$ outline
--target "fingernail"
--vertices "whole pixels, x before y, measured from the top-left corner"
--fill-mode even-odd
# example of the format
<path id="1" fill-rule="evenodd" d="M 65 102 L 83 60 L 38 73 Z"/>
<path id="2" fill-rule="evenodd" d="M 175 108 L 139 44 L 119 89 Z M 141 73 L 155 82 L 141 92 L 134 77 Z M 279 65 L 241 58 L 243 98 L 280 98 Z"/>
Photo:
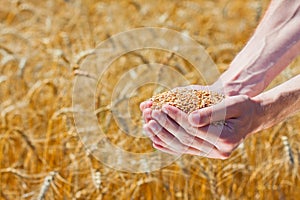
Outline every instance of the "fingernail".
<path id="1" fill-rule="evenodd" d="M 145 108 L 144 107 L 145 102 L 140 103 L 140 106 L 139 107 L 141 111 Z"/>
<path id="2" fill-rule="evenodd" d="M 167 114 L 169 113 L 168 109 L 164 106 L 163 105 L 162 110 L 163 112 Z"/>

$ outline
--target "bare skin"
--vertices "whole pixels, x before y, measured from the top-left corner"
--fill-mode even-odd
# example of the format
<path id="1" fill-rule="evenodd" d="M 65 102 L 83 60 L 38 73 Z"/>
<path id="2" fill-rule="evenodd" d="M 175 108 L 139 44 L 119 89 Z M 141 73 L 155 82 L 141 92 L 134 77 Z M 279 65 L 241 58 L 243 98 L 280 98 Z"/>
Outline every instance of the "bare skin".
<path id="1" fill-rule="evenodd" d="M 269 84 L 295 57 L 299 55 L 300 49 L 300 1 L 287 1 L 273 0 L 270 5 L 263 19 L 257 28 L 254 34 L 242 51 L 237 55 L 230 65 L 229 69 L 224 73 L 214 85 L 222 86 L 226 95 L 232 96 L 230 95 L 244 94 L 252 97 L 261 93 Z"/>
<path id="2" fill-rule="evenodd" d="M 143 102 L 140 107 L 143 112 L 143 116 L 146 123 L 144 127 L 147 134 L 153 142 L 153 146 L 162 151 L 172 154 L 189 154 L 221 159 L 225 159 L 229 157 L 232 152 L 247 136 L 274 125 L 300 110 L 300 75 L 299 75 L 280 85 L 268 91 L 262 92 L 269 84 L 294 58 L 300 54 L 300 1 L 285 1 L 273 0 L 266 14 L 252 37 L 244 48 L 236 57 L 231 64 L 228 70 L 211 86 L 205 87 L 208 89 L 222 91 L 227 97 L 223 102 L 214 106 L 195 111 L 189 115 L 174 107 L 166 105 L 161 111 L 151 109 L 151 101 Z M 211 123 L 224 120 L 225 125 Z M 202 89 L 204 86 L 188 86 L 190 87 Z"/>

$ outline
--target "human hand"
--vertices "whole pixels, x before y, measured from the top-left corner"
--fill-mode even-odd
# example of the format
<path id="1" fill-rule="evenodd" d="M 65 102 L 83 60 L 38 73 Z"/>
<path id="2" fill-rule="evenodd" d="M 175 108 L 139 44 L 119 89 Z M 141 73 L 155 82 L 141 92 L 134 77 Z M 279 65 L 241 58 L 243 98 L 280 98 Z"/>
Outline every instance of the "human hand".
<path id="1" fill-rule="evenodd" d="M 262 128 L 261 122 L 262 116 L 262 112 L 260 104 L 246 96 L 242 95 L 228 97 L 222 102 L 216 105 L 198 110 L 193 112 L 189 115 L 183 112 L 175 107 L 167 105 L 163 106 L 162 111 L 154 110 L 143 116 L 148 119 L 144 127 L 145 131 L 152 141 L 154 147 L 165 152 L 173 154 L 190 154 L 214 158 L 225 159 L 229 157 L 232 152 L 243 140 L 246 136 L 259 130 Z M 225 125 L 217 124 L 212 124 L 212 122 L 217 122 L 220 121 L 225 121 Z M 148 105 L 152 105 L 150 101 Z"/>
<path id="2" fill-rule="evenodd" d="M 145 123 L 144 129 L 147 135 L 153 140 L 157 140 L 160 139 L 156 136 L 155 136 L 148 131 L 147 130 L 147 125 L 152 119 L 152 121 L 154 120 L 152 116 L 152 101 L 148 100 L 148 101 L 143 102 L 140 104 L 140 108 L 143 114 L 143 118 Z M 214 91 L 220 93 L 222 93 L 222 89 L 218 89 L 223 87 L 218 87 L 217 88 L 218 84 L 214 84 L 210 86 L 195 85 L 191 85 L 187 86 L 179 87 L 174 88 L 173 90 L 182 89 L 188 89 L 201 90 Z M 171 149 L 161 149 L 159 145 L 157 145 L 159 144 L 154 142 L 153 144 L 154 148 L 155 148 L 159 149 L 168 153 L 174 154 L 178 154 L 178 152 L 170 150 Z"/>

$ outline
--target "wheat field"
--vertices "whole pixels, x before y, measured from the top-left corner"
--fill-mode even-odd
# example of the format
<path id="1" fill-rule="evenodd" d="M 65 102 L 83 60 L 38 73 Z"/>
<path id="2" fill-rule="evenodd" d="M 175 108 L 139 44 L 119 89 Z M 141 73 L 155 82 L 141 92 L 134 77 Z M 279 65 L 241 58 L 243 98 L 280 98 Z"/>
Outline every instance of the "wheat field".
<path id="1" fill-rule="evenodd" d="M 84 76 L 80 70 L 80 66 L 87 55 L 102 41 L 117 33 L 140 27 L 166 27 L 189 35 L 205 48 L 221 72 L 227 69 L 228 65 L 245 44 L 255 29 L 269 4 L 269 0 L 215 0 L 192 0 L 186 1 L 174 0 L 131 0 L 110 1 L 82 0 L 49 0 L 45 1 L 31 0 L 1 0 L 0 13 L 0 199 L 162 199 L 223 199 L 297 199 L 300 195 L 299 169 L 300 155 L 300 114 L 296 115 L 270 129 L 263 131 L 248 138 L 233 154 L 228 160 L 216 160 L 186 155 L 182 156 L 170 165 L 158 170 L 145 173 L 132 173 L 116 170 L 98 161 L 84 146 L 77 132 L 73 117 L 72 94 L 74 81 L 77 76 Z M 140 153 L 154 151 L 148 138 L 130 137 L 124 134 L 111 114 L 111 109 L 108 105 L 114 88 L 123 74 L 136 65 L 146 64 L 151 61 L 173 66 L 191 83 L 205 84 L 189 63 L 180 57 L 161 50 L 139 50 L 122 56 L 111 65 L 98 84 L 97 93 L 101 97 L 96 103 L 96 108 L 107 108 L 98 113 L 99 124 L 104 127 L 107 138 L 114 144 L 125 150 Z M 141 113 L 138 108 L 139 103 L 151 97 L 157 91 L 158 85 L 152 84 L 139 88 L 139 95 L 130 96 L 131 120 L 139 131 L 141 126 Z M 270 88 L 275 86 L 300 73 L 300 59 L 296 60 L 273 81 Z"/>

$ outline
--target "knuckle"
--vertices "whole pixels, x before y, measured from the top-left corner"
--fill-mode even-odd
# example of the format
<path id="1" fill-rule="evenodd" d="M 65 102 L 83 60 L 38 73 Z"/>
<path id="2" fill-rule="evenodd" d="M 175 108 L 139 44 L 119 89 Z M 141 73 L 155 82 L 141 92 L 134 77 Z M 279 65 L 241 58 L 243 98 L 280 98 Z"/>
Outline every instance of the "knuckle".
<path id="1" fill-rule="evenodd" d="M 152 141 L 156 144 L 160 144 L 161 142 L 161 141 L 158 137 L 154 136 L 152 139 Z"/>
<path id="2" fill-rule="evenodd" d="M 163 115 L 164 116 L 160 116 L 162 117 L 158 120 L 160 120 L 159 123 L 163 126 L 168 126 L 168 122 L 167 117 Z"/>
<path id="3" fill-rule="evenodd" d="M 187 132 L 193 135 L 194 135 L 195 131 L 195 128 L 189 124 L 190 125 L 188 125 L 184 128 L 186 131 Z"/>
<path id="4" fill-rule="evenodd" d="M 231 154 L 232 153 L 221 153 L 220 159 L 223 160 L 225 160 L 229 158 Z"/>
<path id="5" fill-rule="evenodd" d="M 166 128 L 169 128 L 170 132 L 175 133 L 173 134 L 180 133 L 184 132 L 182 128 L 183 127 L 172 125 L 174 124 L 170 124 L 169 127 Z"/>
<path id="6" fill-rule="evenodd" d="M 154 138 L 153 141 L 156 145 L 162 146 L 162 147 L 166 145 L 159 139 L 158 138 Z"/>
<path id="7" fill-rule="evenodd" d="M 188 136 L 184 136 L 184 137 L 179 138 L 180 142 L 185 145 L 191 145 L 193 142 L 193 138 L 192 138 Z"/>
<path id="8" fill-rule="evenodd" d="M 149 122 L 149 128 L 156 134 L 160 133 L 162 129 L 158 124 L 156 121 L 152 120 Z"/>
<path id="9" fill-rule="evenodd" d="M 232 152 L 234 149 L 236 145 L 235 144 L 235 143 L 228 139 L 219 139 L 219 145 L 218 145 L 220 150 L 223 152 Z"/>
<path id="10" fill-rule="evenodd" d="M 207 153 L 206 153 L 199 151 L 196 155 L 203 157 L 207 157 Z"/>
<path id="11" fill-rule="evenodd" d="M 221 156 L 219 157 L 217 158 L 221 160 L 225 160 L 228 159 L 223 157 L 223 156 Z"/>
<path id="12" fill-rule="evenodd" d="M 171 108 L 173 108 L 169 110 L 172 111 L 170 113 L 175 116 L 178 117 L 179 113 L 180 115 L 179 109 L 175 108 L 177 107 L 172 106 Z"/>

